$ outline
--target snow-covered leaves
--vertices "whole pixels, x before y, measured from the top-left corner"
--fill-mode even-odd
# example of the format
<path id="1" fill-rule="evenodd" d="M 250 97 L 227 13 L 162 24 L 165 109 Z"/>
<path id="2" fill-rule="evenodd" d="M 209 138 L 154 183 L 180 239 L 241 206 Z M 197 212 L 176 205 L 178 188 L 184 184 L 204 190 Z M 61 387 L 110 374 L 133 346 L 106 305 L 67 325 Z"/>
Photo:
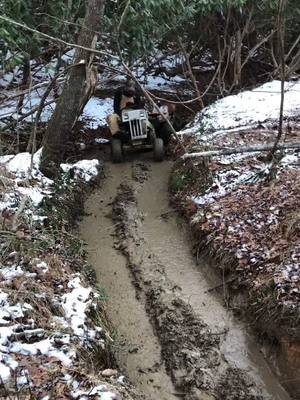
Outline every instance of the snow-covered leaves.
<path id="1" fill-rule="evenodd" d="M 215 250 L 222 248 L 224 252 L 229 252 L 238 260 L 237 267 L 244 279 L 253 287 L 257 289 L 268 281 L 273 281 L 278 292 L 277 297 L 279 302 L 294 306 L 300 302 L 300 254 L 299 250 L 300 234 L 300 215 L 296 208 L 300 203 L 300 189 L 295 183 L 299 177 L 299 172 L 292 170 L 283 170 L 277 182 L 273 185 L 263 182 L 253 185 L 242 185 L 229 194 L 206 208 L 205 221 L 201 228 L 208 232 L 208 241 Z"/>
<path id="2" fill-rule="evenodd" d="M 255 128 L 261 124 L 270 121 L 277 121 L 279 117 L 280 99 L 280 81 L 273 81 L 264 84 L 252 90 L 240 92 L 239 94 L 223 98 L 219 100 L 207 107 L 198 114 L 195 120 L 185 131 L 191 133 L 206 132 L 214 132 L 217 136 L 222 130 L 226 134 L 228 130 L 234 128 L 235 133 L 238 128 L 244 127 Z M 300 81 L 285 82 L 285 90 L 284 113 L 284 117 L 296 117 L 300 113 L 299 99 Z"/>
<path id="3" fill-rule="evenodd" d="M 236 155 L 214 157 L 205 164 L 206 175 L 210 177 L 210 181 L 206 180 L 204 187 L 198 181 L 190 184 L 189 198 L 197 205 L 190 223 L 206 234 L 206 243 L 212 251 L 222 261 L 239 277 L 239 282 L 251 289 L 251 293 L 256 293 L 256 299 L 267 290 L 276 305 L 296 312 L 300 307 L 300 216 L 299 212 L 300 200 L 300 151 L 284 151 L 278 162 L 276 177 L 270 183 L 268 179 L 272 162 L 267 157 L 267 153 L 247 153 Z M 280 98 L 279 83 L 275 81 L 264 85 L 252 91 L 242 92 L 235 96 L 230 96 L 216 102 L 202 111 L 189 131 L 199 132 L 205 127 L 204 133 L 194 136 L 194 144 L 202 146 L 206 149 L 245 146 L 263 143 L 273 143 L 277 134 L 277 123 Z M 300 137 L 298 92 L 300 82 L 286 82 L 285 105 L 285 120 L 283 141 L 288 142 L 298 142 Z M 196 169 L 198 162 L 204 175 L 203 166 L 199 160 L 195 159 Z"/>
<path id="4" fill-rule="evenodd" d="M 39 170 L 39 153 L 35 154 L 31 164 L 31 156 L 27 153 L 22 153 L 15 156 L 0 157 L 0 183 L 2 191 L 0 205 L 2 229 L 0 236 L 0 376 L 7 394 L 29 390 L 38 398 L 43 398 L 51 392 L 54 398 L 88 398 L 91 392 L 94 398 L 115 400 L 119 397 L 115 388 L 111 387 L 110 383 L 118 384 L 118 375 L 100 379 L 95 375 L 91 365 L 86 366 L 81 356 L 83 351 L 90 351 L 90 362 L 95 349 L 106 352 L 107 333 L 100 318 L 103 299 L 78 271 L 86 267 L 78 240 L 66 232 L 67 220 L 58 226 L 53 226 L 53 222 L 60 210 L 54 208 L 47 211 L 43 208 L 43 199 L 57 201 L 57 197 L 76 186 L 76 180 L 68 179 L 68 188 L 60 185 L 58 190 L 57 184 L 44 177 Z M 98 160 L 83 160 L 73 165 L 64 164 L 63 168 L 66 172 L 73 168 L 75 179 L 89 181 L 98 174 Z"/>

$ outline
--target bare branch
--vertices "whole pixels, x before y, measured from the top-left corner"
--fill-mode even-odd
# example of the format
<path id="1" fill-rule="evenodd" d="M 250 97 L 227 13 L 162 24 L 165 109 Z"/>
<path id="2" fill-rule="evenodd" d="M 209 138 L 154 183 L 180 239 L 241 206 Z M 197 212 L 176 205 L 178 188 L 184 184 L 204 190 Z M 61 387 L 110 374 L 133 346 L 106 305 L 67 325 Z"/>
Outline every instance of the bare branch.
<path id="1" fill-rule="evenodd" d="M 128 0 L 126 5 L 121 16 L 118 27 L 117 28 L 117 32 L 119 35 L 120 31 L 120 30 L 123 24 L 125 17 L 130 6 L 131 0 Z"/>
<path id="2" fill-rule="evenodd" d="M 213 156 L 219 156 L 236 154 L 243 153 L 256 152 L 267 151 L 271 150 L 274 146 L 273 144 L 266 144 L 262 145 L 248 146 L 244 146 L 233 148 L 228 148 L 206 151 L 183 154 L 182 159 L 194 158 L 203 157 L 205 158 Z M 276 149 L 300 149 L 300 143 L 287 143 L 285 144 L 278 144 Z"/>
<path id="3" fill-rule="evenodd" d="M 183 55 L 184 55 L 188 70 L 190 79 L 192 80 L 194 88 L 196 92 L 199 104 L 201 108 L 204 108 L 204 104 L 202 98 L 202 96 L 198 87 L 198 85 L 195 77 L 193 73 L 190 61 L 190 54 L 188 54 L 180 38 L 179 41 Z"/>

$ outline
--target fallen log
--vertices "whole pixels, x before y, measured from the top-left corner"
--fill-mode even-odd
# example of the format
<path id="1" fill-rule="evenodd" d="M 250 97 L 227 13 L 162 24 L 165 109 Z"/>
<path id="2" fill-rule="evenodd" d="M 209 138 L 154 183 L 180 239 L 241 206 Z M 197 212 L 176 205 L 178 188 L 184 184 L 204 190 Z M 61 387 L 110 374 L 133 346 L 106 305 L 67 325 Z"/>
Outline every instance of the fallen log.
<path id="1" fill-rule="evenodd" d="M 191 153 L 187 153 L 180 158 L 184 159 L 202 157 L 206 157 L 217 156 L 237 154 L 242 153 L 253 152 L 270 151 L 274 146 L 273 142 L 269 144 L 250 146 L 244 146 L 233 148 L 226 148 L 206 151 Z M 300 149 L 300 143 L 292 143 L 278 144 L 276 149 Z"/>

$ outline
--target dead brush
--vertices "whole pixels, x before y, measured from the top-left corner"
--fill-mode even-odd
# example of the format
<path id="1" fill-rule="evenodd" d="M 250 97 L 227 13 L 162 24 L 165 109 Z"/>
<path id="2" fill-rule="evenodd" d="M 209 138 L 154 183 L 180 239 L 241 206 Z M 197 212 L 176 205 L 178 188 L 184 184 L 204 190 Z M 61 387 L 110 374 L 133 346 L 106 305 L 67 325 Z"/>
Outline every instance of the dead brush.
<path id="1" fill-rule="evenodd" d="M 30 278 L 23 282 L 21 289 L 6 289 L 9 293 L 9 300 L 12 304 L 16 304 L 17 302 L 22 304 L 27 303 L 31 305 L 33 309 L 30 312 L 30 316 L 38 325 L 38 326 L 46 331 L 50 329 L 49 323 L 53 321 L 53 316 L 64 316 L 64 312 L 61 306 L 53 303 L 53 299 L 54 295 L 52 288 L 39 282 L 34 282 Z"/>
<path id="2" fill-rule="evenodd" d="M 13 188 L 15 184 L 14 179 L 14 175 L 5 168 L 6 167 L 0 166 L 0 183 L 1 195 L 5 193 L 5 191 L 8 191 Z"/>
<path id="3" fill-rule="evenodd" d="M 81 356 L 79 358 L 83 360 L 84 364 L 89 365 L 93 365 L 93 371 L 97 372 L 99 369 L 110 368 L 115 367 L 115 361 L 112 350 L 113 343 L 114 341 L 109 334 L 109 332 L 113 332 L 113 328 L 112 325 L 107 317 L 105 307 L 102 301 L 98 300 L 96 306 L 97 307 L 90 307 L 86 312 L 88 320 L 87 325 L 91 325 L 91 327 L 97 326 L 101 326 L 102 330 L 99 334 L 100 338 L 96 341 L 91 341 L 88 346 L 80 346 L 77 350 Z M 100 340 L 102 339 L 104 346 L 102 346 Z"/>
<path id="4" fill-rule="evenodd" d="M 37 397 L 33 395 L 30 391 L 28 387 L 20 389 L 17 385 L 13 386 L 12 385 L 8 386 L 8 385 L 4 386 L 1 382 L 0 387 L 0 399 L 11 400 L 37 400 Z"/>
<path id="5" fill-rule="evenodd" d="M 115 391 L 116 387 L 108 382 L 103 378 L 103 380 L 99 379 L 99 371 L 95 373 L 91 371 L 90 367 L 86 368 L 82 368 L 80 365 L 76 367 L 67 369 L 67 373 L 73 377 L 74 381 L 80 382 L 80 389 L 82 390 L 91 391 L 91 388 L 103 384 L 108 390 Z M 125 398 L 128 400 L 133 400 L 132 396 L 128 392 L 125 388 L 126 396 L 122 397 L 117 394 L 113 397 L 117 400 L 122 400 L 120 399 Z M 84 397 L 86 398 L 97 398 L 93 395 L 89 396 Z M 122 392 L 123 390 L 121 386 L 118 387 L 119 391 Z"/>
<path id="6" fill-rule="evenodd" d="M 295 236 L 299 236 L 300 232 L 300 210 L 296 210 L 291 212 L 286 215 L 284 219 L 281 223 L 281 231 L 283 236 L 287 239 L 291 239 Z"/>
<path id="7" fill-rule="evenodd" d="M 96 374 L 100 371 L 107 368 L 113 368 L 117 365 L 115 361 L 108 346 L 102 347 L 99 341 L 90 341 L 87 346 L 78 343 L 75 347 L 78 358 L 80 361 L 80 370 L 92 372 L 92 373 Z"/>
<path id="8" fill-rule="evenodd" d="M 48 265 L 49 271 L 49 272 L 54 279 L 61 280 L 65 277 L 69 277 L 71 273 L 71 269 L 68 263 L 64 262 L 60 256 L 55 254 L 49 254 L 51 255 L 46 255 L 44 259 L 45 263 Z"/>

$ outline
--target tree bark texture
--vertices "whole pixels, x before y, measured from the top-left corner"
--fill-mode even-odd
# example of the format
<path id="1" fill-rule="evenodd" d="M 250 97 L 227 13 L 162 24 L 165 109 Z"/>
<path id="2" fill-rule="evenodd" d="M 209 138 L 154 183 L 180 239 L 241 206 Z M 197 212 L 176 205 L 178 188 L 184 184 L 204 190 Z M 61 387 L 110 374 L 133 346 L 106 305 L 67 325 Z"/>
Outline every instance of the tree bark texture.
<path id="1" fill-rule="evenodd" d="M 48 177 L 53 178 L 58 174 L 59 166 L 63 159 L 71 133 L 73 127 L 90 96 L 96 84 L 97 76 L 95 69 L 92 67 L 93 53 L 76 47 L 73 63 L 74 67 L 70 69 L 70 71 L 63 88 L 62 93 L 58 101 L 54 112 L 48 125 L 43 144 L 43 148 L 40 169 Z M 97 35 L 103 15 L 105 0 L 86 0 L 86 13 L 83 25 L 77 41 L 78 45 L 94 49 L 97 41 Z"/>

